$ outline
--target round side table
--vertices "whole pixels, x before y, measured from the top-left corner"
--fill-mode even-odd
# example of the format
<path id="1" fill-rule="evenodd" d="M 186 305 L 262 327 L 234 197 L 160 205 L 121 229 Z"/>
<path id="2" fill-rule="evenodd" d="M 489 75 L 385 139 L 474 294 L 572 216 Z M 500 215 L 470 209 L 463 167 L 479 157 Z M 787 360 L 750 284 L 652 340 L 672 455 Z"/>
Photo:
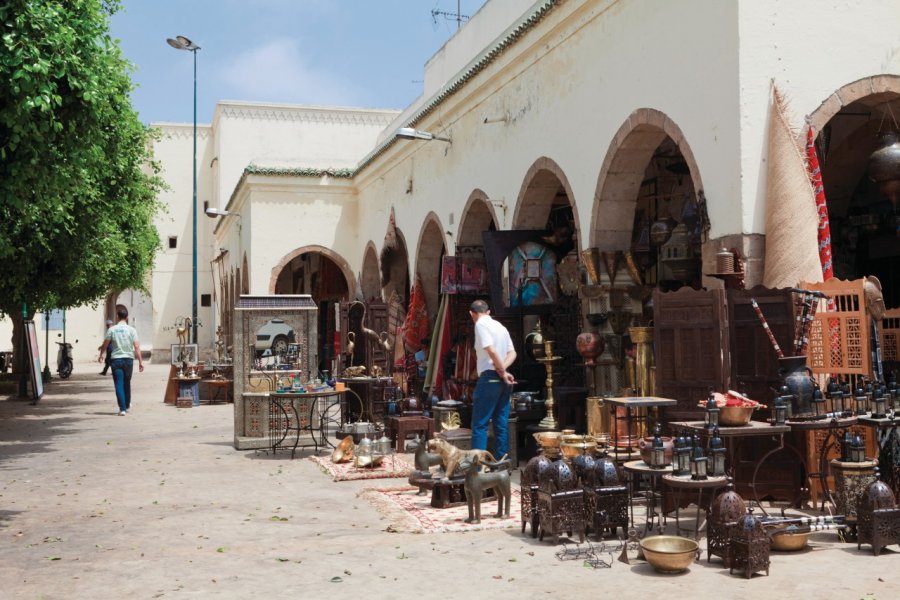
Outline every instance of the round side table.
<path id="1" fill-rule="evenodd" d="M 705 507 L 702 507 L 702 495 L 704 490 L 714 491 L 719 488 L 724 488 L 727 483 L 727 476 L 711 476 L 703 480 L 693 480 L 689 476 L 685 477 L 667 474 L 662 477 L 664 484 L 671 488 L 675 491 L 675 508 L 676 534 L 681 536 L 680 517 L 680 501 L 682 491 L 697 491 L 697 509 L 694 532 L 694 539 L 699 541 L 700 533 L 700 515 L 703 508 L 709 513 L 714 495 L 710 494 L 710 503 Z"/>

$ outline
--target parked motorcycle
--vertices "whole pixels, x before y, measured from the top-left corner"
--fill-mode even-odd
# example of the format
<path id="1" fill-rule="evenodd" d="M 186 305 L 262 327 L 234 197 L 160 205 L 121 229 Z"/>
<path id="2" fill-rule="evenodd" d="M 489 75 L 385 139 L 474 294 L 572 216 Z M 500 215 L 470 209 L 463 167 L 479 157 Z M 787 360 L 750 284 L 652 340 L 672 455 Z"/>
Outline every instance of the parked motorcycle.
<path id="1" fill-rule="evenodd" d="M 71 375 L 73 368 L 73 344 L 66 342 L 55 342 L 59 347 L 57 357 L 57 372 L 62 379 L 67 379 Z M 75 343 L 79 342 L 76 338 Z"/>

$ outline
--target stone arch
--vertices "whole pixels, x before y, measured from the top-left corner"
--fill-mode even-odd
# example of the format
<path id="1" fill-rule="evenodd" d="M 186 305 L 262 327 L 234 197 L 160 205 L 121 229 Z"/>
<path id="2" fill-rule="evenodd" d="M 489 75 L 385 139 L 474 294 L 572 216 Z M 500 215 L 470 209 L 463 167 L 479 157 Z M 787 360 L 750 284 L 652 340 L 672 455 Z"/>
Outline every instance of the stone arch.
<path id="1" fill-rule="evenodd" d="M 884 94 L 886 98 L 891 95 L 900 95 L 900 75 L 882 74 L 865 77 L 845 85 L 835 91 L 813 111 L 808 115 L 808 121 L 814 132 L 819 133 L 829 121 L 847 105 L 865 98 L 877 99 L 880 95 Z"/>
<path id="2" fill-rule="evenodd" d="M 540 157 L 531 166 L 526 173 L 517 198 L 513 221 L 513 229 L 544 229 L 550 214 L 552 204 L 560 189 L 564 190 L 573 213 L 576 240 L 579 235 L 580 221 L 573 192 L 567 177 L 559 165 L 551 159 L 546 157 Z"/>
<path id="3" fill-rule="evenodd" d="M 342 256 L 330 249 L 320 245 L 312 244 L 295 249 L 286 255 L 272 268 L 268 290 L 268 294 L 275 294 L 276 285 L 280 274 L 285 267 L 294 259 L 308 253 L 316 253 L 324 256 L 331 260 L 338 268 L 343 275 L 347 286 L 348 297 L 352 298 L 355 294 L 355 281 L 352 270 L 347 262 Z"/>
<path id="4" fill-rule="evenodd" d="M 374 243 L 370 240 L 366 246 L 364 254 L 360 276 L 360 285 L 363 298 L 367 301 L 373 298 L 381 298 L 380 271 L 378 257 Z"/>
<path id="5" fill-rule="evenodd" d="M 695 194 L 699 197 L 702 193 L 702 182 L 696 160 L 680 129 L 665 113 L 651 108 L 640 108 L 631 113 L 614 136 L 607 151 L 598 177 L 593 206 L 591 225 L 590 246 L 605 250 L 620 250 L 630 246 L 636 205 L 645 171 L 656 149 L 667 137 L 671 138 L 683 157 L 693 184 Z"/>
<path id="6" fill-rule="evenodd" d="M 439 219 L 434 212 L 429 212 L 425 219 L 421 228 L 417 245 L 416 264 L 416 273 L 422 283 L 429 319 L 433 319 L 437 314 L 440 291 L 441 266 L 442 258 L 446 253 L 447 246 L 443 228 Z"/>
<path id="7" fill-rule="evenodd" d="M 483 246 L 482 232 L 489 229 L 492 224 L 497 227 L 498 222 L 494 208 L 486 193 L 479 189 L 475 189 L 470 195 L 462 214 L 457 231 L 456 242 L 457 246 Z"/>

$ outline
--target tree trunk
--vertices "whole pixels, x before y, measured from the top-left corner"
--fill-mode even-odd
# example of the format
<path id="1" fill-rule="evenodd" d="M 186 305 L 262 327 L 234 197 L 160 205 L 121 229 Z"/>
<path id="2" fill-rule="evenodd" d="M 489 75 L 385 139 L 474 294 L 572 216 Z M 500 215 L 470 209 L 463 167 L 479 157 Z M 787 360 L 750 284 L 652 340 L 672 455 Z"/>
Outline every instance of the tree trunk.
<path id="1" fill-rule="evenodd" d="M 21 312 L 8 313 L 13 325 L 12 347 L 15 360 L 12 365 L 12 370 L 13 374 L 27 374 L 29 366 L 28 355 L 28 348 L 25 342 L 25 329 L 24 324 L 25 320 Z M 33 318 L 34 313 L 29 313 L 29 319 Z"/>

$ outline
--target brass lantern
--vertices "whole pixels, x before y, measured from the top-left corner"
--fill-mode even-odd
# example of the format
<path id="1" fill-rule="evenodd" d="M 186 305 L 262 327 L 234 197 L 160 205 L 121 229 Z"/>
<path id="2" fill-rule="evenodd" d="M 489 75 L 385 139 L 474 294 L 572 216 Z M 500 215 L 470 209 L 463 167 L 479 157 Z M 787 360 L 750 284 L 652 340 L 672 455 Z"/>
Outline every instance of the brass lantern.
<path id="1" fill-rule="evenodd" d="M 710 441 L 709 459 L 710 473 L 715 477 L 720 477 L 725 475 L 725 456 L 726 450 L 723 444 L 718 427 L 714 429 L 713 435 Z"/>

